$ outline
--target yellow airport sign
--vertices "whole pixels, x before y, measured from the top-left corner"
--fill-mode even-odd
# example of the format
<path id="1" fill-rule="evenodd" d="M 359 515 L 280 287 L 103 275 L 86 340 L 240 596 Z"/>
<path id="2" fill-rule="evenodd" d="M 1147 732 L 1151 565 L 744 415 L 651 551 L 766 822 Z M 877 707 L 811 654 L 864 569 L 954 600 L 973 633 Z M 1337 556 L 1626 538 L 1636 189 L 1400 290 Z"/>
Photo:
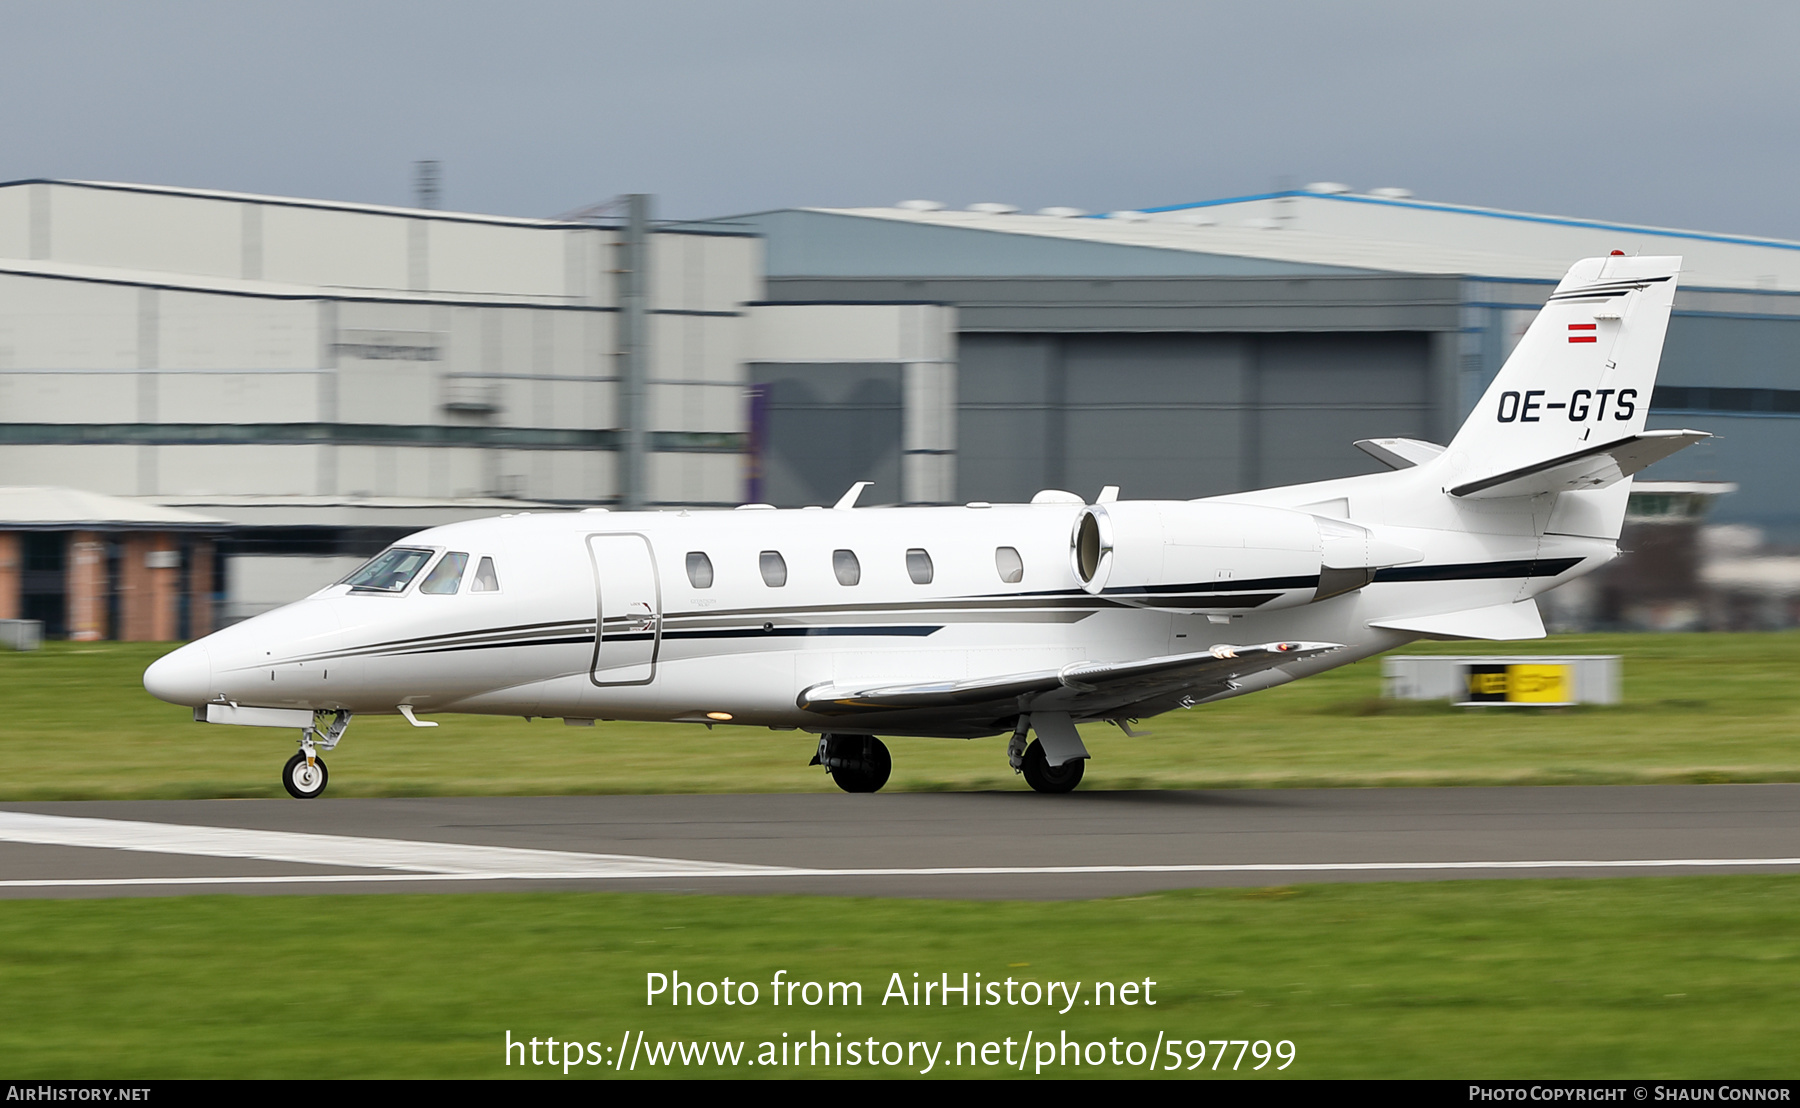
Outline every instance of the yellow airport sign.
<path id="1" fill-rule="evenodd" d="M 1460 703 L 1475 704 L 1498 704 L 1568 705 L 1575 702 L 1573 666 L 1566 664 L 1471 664 L 1465 667 L 1466 698 Z"/>

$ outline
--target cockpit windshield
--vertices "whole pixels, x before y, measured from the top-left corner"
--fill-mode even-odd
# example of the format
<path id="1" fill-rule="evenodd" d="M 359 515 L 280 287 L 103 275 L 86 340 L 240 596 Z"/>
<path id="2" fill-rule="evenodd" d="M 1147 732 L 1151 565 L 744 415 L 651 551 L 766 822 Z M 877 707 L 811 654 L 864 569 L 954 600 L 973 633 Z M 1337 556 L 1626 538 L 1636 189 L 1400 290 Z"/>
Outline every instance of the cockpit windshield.
<path id="1" fill-rule="evenodd" d="M 432 550 L 395 547 L 385 551 L 343 580 L 343 584 L 351 586 L 353 590 L 393 593 L 403 592 L 414 578 L 433 556 Z"/>

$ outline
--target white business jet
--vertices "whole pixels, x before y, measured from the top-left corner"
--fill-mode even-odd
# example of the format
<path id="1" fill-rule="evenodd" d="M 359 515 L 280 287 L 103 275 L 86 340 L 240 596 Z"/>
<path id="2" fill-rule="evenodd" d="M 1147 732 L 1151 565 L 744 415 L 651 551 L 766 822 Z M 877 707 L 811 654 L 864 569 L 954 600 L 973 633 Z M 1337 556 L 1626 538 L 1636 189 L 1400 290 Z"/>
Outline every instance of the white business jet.
<path id="1" fill-rule="evenodd" d="M 1614 559 L 1632 473 L 1707 436 L 1704 432 L 1643 430 L 1681 259 L 1611 256 L 1573 266 L 1448 448 L 1408 438 L 1358 442 L 1392 471 L 1190 501 L 1122 501 L 1110 486 L 1091 505 L 1072 493 L 1046 490 L 1028 504 L 858 509 L 861 481 L 830 509 L 531 513 L 422 530 L 313 596 L 185 645 L 146 670 L 145 688 L 208 723 L 299 728 L 299 748 L 282 773 L 291 795 L 314 798 L 327 786 L 325 760 L 356 713 L 397 713 L 421 728 L 427 713 L 681 722 L 818 733 L 817 763 L 847 792 L 880 790 L 892 766 L 880 734 L 969 739 L 1010 734 L 1009 761 L 1038 792 L 1067 792 L 1080 781 L 1088 754 L 1075 725 L 1104 720 L 1118 725 L 1283 684 L 1425 637 L 1506 640 L 1544 636 L 1534 597 Z"/>

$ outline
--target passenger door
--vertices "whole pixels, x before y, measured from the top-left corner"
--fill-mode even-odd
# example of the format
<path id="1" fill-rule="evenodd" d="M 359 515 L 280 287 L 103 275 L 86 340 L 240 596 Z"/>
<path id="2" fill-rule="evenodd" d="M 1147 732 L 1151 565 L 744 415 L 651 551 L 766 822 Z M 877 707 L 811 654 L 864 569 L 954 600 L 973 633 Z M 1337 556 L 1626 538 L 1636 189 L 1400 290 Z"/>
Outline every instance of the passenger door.
<path id="1" fill-rule="evenodd" d="M 660 588 L 650 541 L 642 534 L 598 534 L 587 537 L 595 578 L 598 618 L 591 680 L 596 686 L 643 685 L 653 681 L 661 636 Z"/>

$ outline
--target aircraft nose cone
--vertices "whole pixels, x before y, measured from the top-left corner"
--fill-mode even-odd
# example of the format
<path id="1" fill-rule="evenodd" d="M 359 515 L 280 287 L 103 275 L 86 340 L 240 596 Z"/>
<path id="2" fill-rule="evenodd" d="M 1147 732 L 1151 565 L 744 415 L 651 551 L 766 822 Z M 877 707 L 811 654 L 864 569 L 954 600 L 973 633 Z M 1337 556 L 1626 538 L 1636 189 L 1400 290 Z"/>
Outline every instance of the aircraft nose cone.
<path id="1" fill-rule="evenodd" d="M 212 672 L 210 657 L 206 647 L 200 643 L 191 643 L 176 650 L 153 663 L 144 673 L 143 685 L 151 695 L 168 702 L 189 706 L 201 706 L 211 699 Z"/>

